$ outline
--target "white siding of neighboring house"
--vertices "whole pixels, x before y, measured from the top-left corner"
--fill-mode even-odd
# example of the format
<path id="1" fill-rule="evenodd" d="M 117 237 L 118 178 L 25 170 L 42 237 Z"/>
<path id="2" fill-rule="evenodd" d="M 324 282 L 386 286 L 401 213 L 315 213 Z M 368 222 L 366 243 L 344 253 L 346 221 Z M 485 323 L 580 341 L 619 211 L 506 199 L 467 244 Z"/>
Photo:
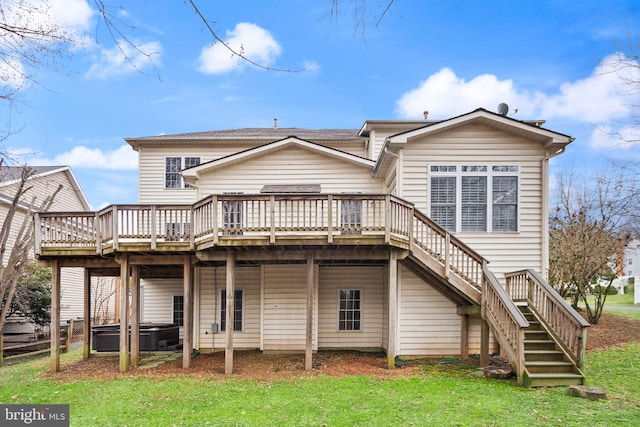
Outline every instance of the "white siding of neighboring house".
<path id="1" fill-rule="evenodd" d="M 248 194 L 259 193 L 261 188 L 265 185 L 304 184 L 320 184 L 322 193 L 358 192 L 371 193 L 380 193 L 384 190 L 382 182 L 371 177 L 370 170 L 344 161 L 340 161 L 322 154 L 295 147 L 284 149 L 247 160 L 241 163 L 209 172 L 202 177 L 199 184 L 202 197 L 212 194 L 219 194 L 225 192 L 242 192 Z"/>
<path id="2" fill-rule="evenodd" d="M 409 142 L 403 150 L 404 169 L 400 196 L 414 203 L 417 208 L 429 216 L 428 197 L 428 166 L 434 164 L 511 164 L 519 166 L 519 231 L 498 233 L 458 233 L 457 237 L 490 261 L 489 266 L 500 280 L 503 273 L 528 268 L 542 272 L 543 264 L 543 223 L 546 219 L 542 213 L 543 200 L 541 160 L 545 153 L 540 143 L 529 141 L 517 136 L 482 125 L 465 125 L 421 140 Z"/>
<path id="3" fill-rule="evenodd" d="M 305 349 L 306 343 L 306 324 L 307 266 L 303 264 L 291 264 L 287 265 L 263 265 L 263 292 L 262 296 L 263 306 L 262 345 L 261 350 L 301 351 Z M 317 309 L 317 296 L 314 300 L 314 314 Z M 314 348 L 316 348 L 316 334 L 314 334 Z M 317 323 L 314 318 L 314 331 Z"/>
<path id="4" fill-rule="evenodd" d="M 378 349 L 382 348 L 383 318 L 383 306 L 384 302 L 383 293 L 383 266 L 359 266 L 331 267 L 327 266 L 319 268 L 319 293 L 318 324 L 319 348 L 353 348 Z M 338 331 L 338 302 L 340 289 L 356 289 L 361 291 L 362 323 L 362 331 Z"/>
<path id="5" fill-rule="evenodd" d="M 46 198 L 55 192 L 59 185 L 63 186 L 54 199 L 49 211 L 83 211 L 85 207 L 81 196 L 76 190 L 66 172 L 62 171 L 37 175 L 29 180 L 28 185 L 29 189 L 23 198 L 24 203 L 30 203 L 35 196 L 34 210 L 38 208 Z M 62 268 L 61 273 L 61 321 L 65 322 L 70 319 L 82 318 L 84 313 L 83 308 L 84 303 L 83 294 L 84 273 L 82 268 Z M 16 213 L 12 223 L 8 248 L 13 247 L 18 232 L 25 218 L 26 211 L 19 209 Z M 11 197 L 19 185 L 15 183 L 2 188 L 2 192 Z M 3 223 L 8 212 L 8 207 L 0 204 L 0 223 Z M 10 253 L 9 249 L 5 254 L 3 264 L 7 262 Z"/>
<path id="6" fill-rule="evenodd" d="M 221 291 L 226 289 L 226 267 L 212 267 L 200 268 L 199 337 L 199 348 L 203 353 L 217 349 L 225 349 L 225 332 L 220 330 L 220 315 L 221 311 L 220 300 Z M 235 290 L 243 290 L 244 305 L 243 310 L 243 331 L 233 331 L 233 340 L 234 348 L 243 349 L 256 349 L 260 347 L 261 267 L 247 267 L 235 266 Z M 212 334 L 212 326 L 215 322 L 218 327 L 218 334 Z"/>

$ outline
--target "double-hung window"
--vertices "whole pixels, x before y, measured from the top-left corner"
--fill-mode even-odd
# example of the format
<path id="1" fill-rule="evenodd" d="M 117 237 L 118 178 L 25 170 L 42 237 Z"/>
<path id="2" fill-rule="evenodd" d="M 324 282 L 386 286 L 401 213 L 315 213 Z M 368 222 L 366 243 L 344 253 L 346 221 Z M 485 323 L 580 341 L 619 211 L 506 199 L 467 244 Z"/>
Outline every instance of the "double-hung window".
<path id="1" fill-rule="evenodd" d="M 201 157 L 165 157 L 165 188 L 170 189 L 175 189 L 190 188 L 190 186 L 184 183 L 180 172 L 184 169 L 199 165 L 201 162 Z"/>
<path id="2" fill-rule="evenodd" d="M 173 322 L 179 326 L 184 326 L 184 296 L 180 295 L 173 295 Z"/>
<path id="3" fill-rule="evenodd" d="M 224 200 L 222 204 L 223 235 L 242 235 L 242 229 L 244 225 L 244 200 Z M 236 195 L 243 194 L 242 192 L 224 192 L 223 195 Z"/>
<path id="4" fill-rule="evenodd" d="M 340 201 L 340 218 L 341 234 L 362 234 L 362 214 L 363 204 L 361 199 L 356 199 L 346 198 Z M 359 192 L 357 193 L 342 193 L 345 194 L 362 194 Z"/>
<path id="5" fill-rule="evenodd" d="M 242 331 L 243 327 L 243 290 L 234 290 L 233 313 L 233 331 Z M 221 303 L 220 319 L 221 331 L 226 331 L 226 317 L 227 307 L 226 290 L 222 290 L 221 292 L 220 305 Z"/>
<path id="6" fill-rule="evenodd" d="M 518 219 L 519 166 L 515 165 L 430 165 L 428 170 L 429 174 L 429 207 L 431 218 L 450 232 L 482 232 L 517 231 Z"/>
<path id="7" fill-rule="evenodd" d="M 339 331 L 361 331 L 361 291 L 358 289 L 341 289 L 339 292 L 338 328 Z"/>

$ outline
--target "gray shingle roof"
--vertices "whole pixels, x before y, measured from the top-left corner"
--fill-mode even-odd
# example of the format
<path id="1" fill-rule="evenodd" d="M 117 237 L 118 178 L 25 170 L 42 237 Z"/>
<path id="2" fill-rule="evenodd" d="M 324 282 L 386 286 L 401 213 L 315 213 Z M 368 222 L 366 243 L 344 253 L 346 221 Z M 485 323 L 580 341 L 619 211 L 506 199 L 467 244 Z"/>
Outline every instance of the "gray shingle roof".
<path id="1" fill-rule="evenodd" d="M 173 139 L 184 139 L 188 138 L 203 139 L 267 139 L 276 140 L 286 138 L 290 136 L 295 136 L 301 139 L 312 140 L 330 140 L 363 139 L 358 135 L 359 129 L 316 129 L 294 128 L 241 128 L 239 129 L 218 130 L 164 135 L 151 136 L 138 138 L 126 138 L 129 139 L 152 139 L 156 140 Z"/>

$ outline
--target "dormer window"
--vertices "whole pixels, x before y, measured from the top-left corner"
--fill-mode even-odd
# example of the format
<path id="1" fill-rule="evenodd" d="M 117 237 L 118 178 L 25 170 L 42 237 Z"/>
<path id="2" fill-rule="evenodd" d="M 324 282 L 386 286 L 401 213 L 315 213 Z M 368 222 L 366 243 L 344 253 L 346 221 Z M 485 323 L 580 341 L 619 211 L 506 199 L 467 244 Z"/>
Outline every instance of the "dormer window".
<path id="1" fill-rule="evenodd" d="M 185 184 L 180 173 L 184 169 L 199 165 L 201 162 L 201 157 L 165 157 L 165 189 L 174 189 L 191 188 L 189 185 Z"/>

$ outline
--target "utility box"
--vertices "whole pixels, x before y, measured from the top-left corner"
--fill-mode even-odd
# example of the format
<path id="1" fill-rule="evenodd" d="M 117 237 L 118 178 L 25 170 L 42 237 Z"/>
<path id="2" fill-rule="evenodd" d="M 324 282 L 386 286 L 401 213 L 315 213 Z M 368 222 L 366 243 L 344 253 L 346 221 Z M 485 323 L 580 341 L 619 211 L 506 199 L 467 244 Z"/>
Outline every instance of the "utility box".
<path id="1" fill-rule="evenodd" d="M 211 333 L 214 334 L 218 333 L 219 332 L 219 328 L 217 323 L 212 323 L 211 326 Z"/>

